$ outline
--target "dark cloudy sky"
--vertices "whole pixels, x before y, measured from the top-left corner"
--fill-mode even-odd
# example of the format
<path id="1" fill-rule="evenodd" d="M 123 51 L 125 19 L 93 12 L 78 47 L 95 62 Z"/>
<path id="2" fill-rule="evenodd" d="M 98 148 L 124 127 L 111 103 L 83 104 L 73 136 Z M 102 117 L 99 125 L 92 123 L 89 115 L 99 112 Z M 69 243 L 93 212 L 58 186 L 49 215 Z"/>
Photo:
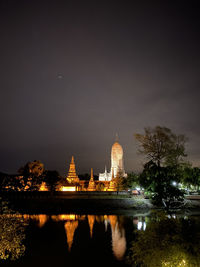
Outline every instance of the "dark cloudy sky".
<path id="1" fill-rule="evenodd" d="M 137 146 L 132 134 L 143 131 L 144 127 L 160 125 L 171 128 L 174 132 L 184 134 L 189 138 L 187 148 L 188 158 L 196 166 L 200 166 L 200 122 L 199 118 L 200 94 L 200 10 L 197 5 L 198 1 L 127 1 L 62 1 L 0 0 L 0 171 L 14 173 L 29 160 L 40 159 L 47 169 L 56 169 L 62 174 L 66 174 L 71 155 L 74 155 L 78 173 L 88 172 L 92 166 L 96 174 L 104 169 L 105 163 L 110 169 L 110 151 L 117 131 L 119 135 L 119 141 L 124 148 L 125 167 L 127 171 L 138 170 L 143 159 L 137 155 Z"/>

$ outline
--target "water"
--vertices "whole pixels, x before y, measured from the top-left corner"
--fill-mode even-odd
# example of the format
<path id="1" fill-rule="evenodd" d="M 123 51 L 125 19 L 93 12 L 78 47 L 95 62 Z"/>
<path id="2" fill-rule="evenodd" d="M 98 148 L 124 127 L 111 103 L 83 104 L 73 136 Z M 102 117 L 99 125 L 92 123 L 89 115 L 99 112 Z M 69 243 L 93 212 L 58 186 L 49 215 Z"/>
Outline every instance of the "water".
<path id="1" fill-rule="evenodd" d="M 1 266 L 14 266 L 18 267 L 37 266 L 120 266 L 140 266 L 155 267 L 200 266 L 200 215 L 194 215 L 173 214 L 169 215 L 156 212 L 146 215 L 137 213 L 126 215 L 107 214 L 97 215 L 92 214 L 88 215 L 69 214 L 49 215 L 45 214 L 35 215 L 22 214 L 0 215 L 0 229 L 1 233 L 0 246 L 0 262 Z"/>

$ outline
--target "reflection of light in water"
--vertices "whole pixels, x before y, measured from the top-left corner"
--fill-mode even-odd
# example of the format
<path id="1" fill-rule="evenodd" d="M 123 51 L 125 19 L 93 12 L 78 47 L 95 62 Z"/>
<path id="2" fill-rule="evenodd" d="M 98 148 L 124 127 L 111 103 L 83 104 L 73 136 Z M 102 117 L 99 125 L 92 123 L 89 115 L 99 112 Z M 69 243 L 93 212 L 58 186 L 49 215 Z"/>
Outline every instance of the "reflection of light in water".
<path id="1" fill-rule="evenodd" d="M 117 216 L 115 215 L 109 215 L 108 218 L 111 225 L 111 228 L 114 229 L 115 229 L 115 228 L 117 221 Z"/>
<path id="2" fill-rule="evenodd" d="M 146 228 L 146 222 L 142 221 L 143 222 L 139 221 L 137 225 L 137 229 L 140 230 L 144 230 L 145 232 Z"/>
<path id="3" fill-rule="evenodd" d="M 78 226 L 78 221 L 67 221 L 64 226 L 65 228 L 67 239 L 68 246 L 68 250 L 70 251 L 73 243 L 74 234 L 76 229 Z"/>
<path id="4" fill-rule="evenodd" d="M 162 264 L 163 267 L 174 267 L 172 266 L 177 267 L 185 267 L 189 265 L 187 264 L 186 260 L 182 259 L 184 260 L 181 260 L 178 264 L 178 266 L 176 262 L 175 264 L 172 262 L 167 262 L 163 261 Z"/>
<path id="5" fill-rule="evenodd" d="M 38 215 L 39 224 L 38 225 L 40 228 L 44 226 L 47 221 L 48 217 L 47 219 L 47 215 L 43 214 L 39 214 L 41 215 Z"/>
<path id="6" fill-rule="evenodd" d="M 142 222 L 138 222 L 137 227 L 138 230 L 141 230 L 142 228 Z"/>
<path id="7" fill-rule="evenodd" d="M 33 213 L 33 215 L 27 214 L 14 214 L 10 216 L 14 217 L 13 216 L 17 218 L 23 218 L 25 220 L 33 220 L 38 221 L 38 225 L 40 228 L 44 226 L 48 219 L 48 216 L 45 214 L 38 214 L 34 215 Z"/>
<path id="8" fill-rule="evenodd" d="M 105 228 L 105 232 L 107 232 L 108 225 L 108 221 L 106 219 L 104 222 Z"/>
<path id="9" fill-rule="evenodd" d="M 75 220 L 76 219 L 76 215 L 74 214 L 60 214 L 58 215 L 52 215 L 51 218 L 55 221 L 60 221 Z"/>
<path id="10" fill-rule="evenodd" d="M 119 225 L 117 220 L 117 216 L 113 215 L 109 215 L 111 216 L 108 216 L 109 221 L 111 225 L 112 237 L 112 246 L 113 252 L 115 256 L 118 260 L 122 260 L 126 250 L 126 245 L 125 232 L 124 228 L 120 229 L 119 230 Z"/>
<path id="11" fill-rule="evenodd" d="M 146 228 L 146 224 L 145 219 L 144 217 L 134 217 L 133 220 L 133 224 L 136 225 L 138 230 L 144 230 L 145 232 Z"/>
<path id="12" fill-rule="evenodd" d="M 52 215 L 51 218 L 53 221 L 66 221 L 70 220 L 69 221 L 77 220 L 81 221 L 79 220 L 85 220 L 86 216 L 84 215 L 68 214 L 61 214 L 57 215 Z"/>
<path id="13" fill-rule="evenodd" d="M 88 215 L 88 222 L 90 229 L 90 236 L 92 239 L 93 232 L 93 228 L 95 221 L 95 215 Z"/>

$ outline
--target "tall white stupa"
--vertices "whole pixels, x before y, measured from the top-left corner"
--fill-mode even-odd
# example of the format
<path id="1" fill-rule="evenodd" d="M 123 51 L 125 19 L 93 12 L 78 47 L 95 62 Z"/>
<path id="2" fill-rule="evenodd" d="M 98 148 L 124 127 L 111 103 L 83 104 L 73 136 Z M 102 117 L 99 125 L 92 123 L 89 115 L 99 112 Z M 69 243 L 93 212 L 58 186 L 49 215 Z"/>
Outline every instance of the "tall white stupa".
<path id="1" fill-rule="evenodd" d="M 99 174 L 99 181 L 111 181 L 113 176 L 115 178 L 119 175 L 125 177 L 127 176 L 124 169 L 123 154 L 123 149 L 121 145 L 119 144 L 118 140 L 118 136 L 116 136 L 116 140 L 111 149 L 111 168 L 110 172 L 107 172 L 107 170 L 105 167 L 105 172 Z"/>

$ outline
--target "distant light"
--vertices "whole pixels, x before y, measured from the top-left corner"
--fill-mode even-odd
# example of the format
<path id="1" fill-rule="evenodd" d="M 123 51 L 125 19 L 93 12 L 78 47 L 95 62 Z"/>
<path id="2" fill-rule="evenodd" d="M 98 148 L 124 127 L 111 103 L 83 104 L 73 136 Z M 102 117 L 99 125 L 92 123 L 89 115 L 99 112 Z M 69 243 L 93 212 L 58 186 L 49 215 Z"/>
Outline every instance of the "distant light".
<path id="1" fill-rule="evenodd" d="M 45 182 L 42 182 L 41 187 L 40 185 L 39 191 L 48 191 L 48 190 L 47 186 Z"/>
<path id="2" fill-rule="evenodd" d="M 174 180 L 172 183 L 173 186 L 176 186 L 177 184 Z"/>
<path id="3" fill-rule="evenodd" d="M 60 190 L 61 191 L 66 191 L 64 192 L 72 191 L 76 191 L 76 187 L 74 186 L 62 186 Z"/>

